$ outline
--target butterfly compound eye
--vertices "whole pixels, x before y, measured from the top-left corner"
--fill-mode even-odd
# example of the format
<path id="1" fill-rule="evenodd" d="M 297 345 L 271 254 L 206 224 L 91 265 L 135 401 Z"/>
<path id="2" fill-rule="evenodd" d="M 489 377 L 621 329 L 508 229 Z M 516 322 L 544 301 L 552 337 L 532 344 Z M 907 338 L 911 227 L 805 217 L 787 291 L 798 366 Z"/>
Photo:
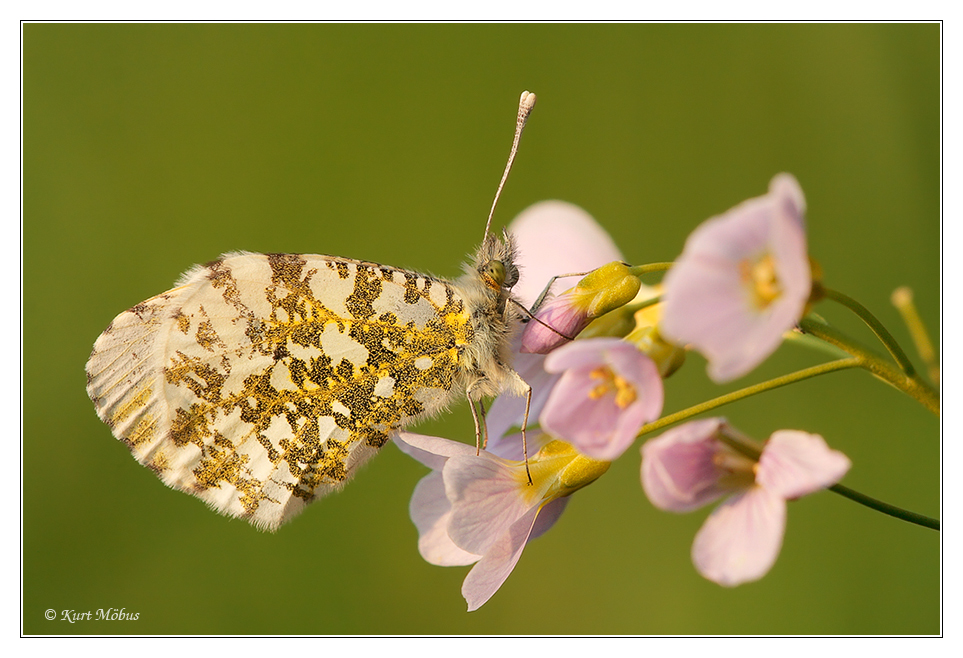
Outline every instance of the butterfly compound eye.
<path id="1" fill-rule="evenodd" d="M 502 261 L 496 260 L 490 260 L 481 269 L 480 273 L 491 288 L 500 288 L 505 284 L 506 276 L 506 269 Z"/>

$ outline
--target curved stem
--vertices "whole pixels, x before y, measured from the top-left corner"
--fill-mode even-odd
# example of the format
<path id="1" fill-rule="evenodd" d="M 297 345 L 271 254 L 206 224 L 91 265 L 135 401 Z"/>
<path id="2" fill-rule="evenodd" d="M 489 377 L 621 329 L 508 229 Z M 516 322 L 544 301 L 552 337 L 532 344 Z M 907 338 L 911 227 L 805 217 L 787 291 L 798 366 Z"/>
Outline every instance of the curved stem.
<path id="1" fill-rule="evenodd" d="M 641 429 L 638 436 L 644 435 L 689 418 L 696 415 L 751 396 L 760 393 L 820 375 L 845 369 L 857 367 L 861 365 L 857 358 L 845 358 L 808 368 L 732 392 L 668 415 L 645 425 Z"/>
<path id="2" fill-rule="evenodd" d="M 883 359 L 829 326 L 805 317 L 799 324 L 801 330 L 840 348 L 852 355 L 858 361 L 858 365 L 915 399 L 938 417 L 940 413 L 939 393 L 915 373 L 911 375 L 898 370 Z"/>
<path id="3" fill-rule="evenodd" d="M 913 377 L 916 373 L 915 368 L 895 339 L 876 317 L 865 307 L 855 300 L 840 292 L 823 287 L 822 291 L 825 298 L 830 299 L 845 306 L 855 313 L 873 332 L 883 344 L 906 375 Z"/>
<path id="4" fill-rule="evenodd" d="M 829 490 L 834 492 L 858 503 L 899 519 L 925 527 L 939 531 L 941 526 L 939 520 L 903 509 L 878 500 L 839 484 L 829 487 Z"/>

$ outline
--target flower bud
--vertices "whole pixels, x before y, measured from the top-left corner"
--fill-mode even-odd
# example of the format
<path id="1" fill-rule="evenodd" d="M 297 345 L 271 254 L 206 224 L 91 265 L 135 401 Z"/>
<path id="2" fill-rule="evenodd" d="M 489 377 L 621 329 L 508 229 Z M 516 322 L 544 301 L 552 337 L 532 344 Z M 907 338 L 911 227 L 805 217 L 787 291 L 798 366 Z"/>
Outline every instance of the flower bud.
<path id="1" fill-rule="evenodd" d="M 546 302 L 536 313 L 534 318 L 528 322 L 523 334 L 521 352 L 545 354 L 567 341 L 572 339 L 594 319 L 628 303 L 635 297 L 641 286 L 640 280 L 625 263 L 615 261 L 595 270 L 587 275 L 573 288 Z"/>

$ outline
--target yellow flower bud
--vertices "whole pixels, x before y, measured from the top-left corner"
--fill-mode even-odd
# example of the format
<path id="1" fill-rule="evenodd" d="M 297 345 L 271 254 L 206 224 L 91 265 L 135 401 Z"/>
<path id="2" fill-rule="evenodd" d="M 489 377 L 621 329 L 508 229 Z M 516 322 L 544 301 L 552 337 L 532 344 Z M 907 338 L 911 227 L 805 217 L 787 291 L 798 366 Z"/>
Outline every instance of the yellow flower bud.
<path id="1" fill-rule="evenodd" d="M 632 274 L 630 266 L 616 260 L 595 270 L 584 277 L 571 292 L 576 299 L 572 304 L 584 308 L 589 318 L 595 318 L 631 302 L 640 290 L 641 283 L 637 275 Z"/>

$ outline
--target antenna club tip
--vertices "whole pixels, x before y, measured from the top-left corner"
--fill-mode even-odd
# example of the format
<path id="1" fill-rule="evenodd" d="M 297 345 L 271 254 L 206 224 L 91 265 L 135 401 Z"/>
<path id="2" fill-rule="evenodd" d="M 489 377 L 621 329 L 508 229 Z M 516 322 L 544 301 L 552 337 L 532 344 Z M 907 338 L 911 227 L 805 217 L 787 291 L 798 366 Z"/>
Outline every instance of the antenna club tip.
<path id="1" fill-rule="evenodd" d="M 537 99 L 536 95 L 534 93 L 527 91 L 523 91 L 520 97 L 519 108 L 526 113 L 531 111 L 535 104 Z"/>

